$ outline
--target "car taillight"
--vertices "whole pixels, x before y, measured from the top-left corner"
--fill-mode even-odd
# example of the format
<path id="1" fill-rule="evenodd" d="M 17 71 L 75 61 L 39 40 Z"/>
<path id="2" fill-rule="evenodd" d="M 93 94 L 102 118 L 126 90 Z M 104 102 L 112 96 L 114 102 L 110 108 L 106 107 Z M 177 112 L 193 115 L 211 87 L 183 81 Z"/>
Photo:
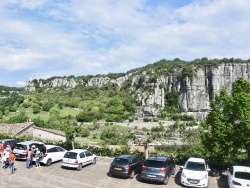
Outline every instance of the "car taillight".
<path id="1" fill-rule="evenodd" d="M 142 168 L 142 170 L 146 170 L 146 166 L 143 165 Z"/>
<path id="2" fill-rule="evenodd" d="M 47 155 L 47 153 L 43 154 L 43 157 L 46 157 Z"/>
<path id="3" fill-rule="evenodd" d="M 75 163 L 78 163 L 78 160 L 75 160 Z"/>
<path id="4" fill-rule="evenodd" d="M 241 186 L 241 184 L 233 180 L 232 179 L 232 184 Z"/>
<path id="5" fill-rule="evenodd" d="M 127 171 L 131 170 L 130 169 L 130 166 L 126 166 L 125 169 Z"/>
<path id="6" fill-rule="evenodd" d="M 168 168 L 160 168 L 160 172 L 165 173 L 167 169 Z"/>

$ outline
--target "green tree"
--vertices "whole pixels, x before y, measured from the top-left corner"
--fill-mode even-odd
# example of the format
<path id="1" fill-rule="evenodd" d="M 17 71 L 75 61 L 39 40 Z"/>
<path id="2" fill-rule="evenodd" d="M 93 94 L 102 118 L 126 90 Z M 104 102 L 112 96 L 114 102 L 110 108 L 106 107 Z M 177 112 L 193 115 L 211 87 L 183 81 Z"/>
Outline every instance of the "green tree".
<path id="1" fill-rule="evenodd" d="M 224 88 L 215 99 L 211 101 L 210 105 L 211 109 L 205 121 L 202 123 L 201 138 L 203 146 L 206 148 L 207 152 L 210 156 L 218 157 L 230 160 L 236 159 L 238 155 L 242 154 L 242 151 L 246 151 L 248 155 L 248 159 L 249 161 L 250 149 L 250 137 L 249 139 L 250 131 L 250 83 L 242 78 L 238 78 L 233 84 L 232 89 L 232 93 L 233 94 L 229 95 Z"/>

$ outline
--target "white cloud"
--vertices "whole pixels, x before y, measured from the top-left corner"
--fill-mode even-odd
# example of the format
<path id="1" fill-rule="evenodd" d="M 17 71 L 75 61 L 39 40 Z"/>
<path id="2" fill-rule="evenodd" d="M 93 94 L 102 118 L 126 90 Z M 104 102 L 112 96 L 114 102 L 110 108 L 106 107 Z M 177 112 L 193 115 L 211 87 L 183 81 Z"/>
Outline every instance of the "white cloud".
<path id="1" fill-rule="evenodd" d="M 52 76 L 96 74 L 102 74 L 110 72 L 125 72 L 133 68 L 139 67 L 163 59 L 173 59 L 177 57 L 186 60 L 191 60 L 202 57 L 215 58 L 231 57 L 248 59 L 250 48 L 248 44 L 250 37 L 250 15 L 249 11 L 250 5 L 249 0 L 195 0 L 191 3 L 181 7 L 169 5 L 165 2 L 152 6 L 151 1 L 141 0 L 136 1 L 132 0 L 115 0 L 55 1 L 43 0 L 39 1 L 25 0 L 13 0 L 0 2 L 0 70 L 17 73 L 13 76 L 16 80 L 27 79 L 31 76 L 35 78 L 48 78 Z"/>

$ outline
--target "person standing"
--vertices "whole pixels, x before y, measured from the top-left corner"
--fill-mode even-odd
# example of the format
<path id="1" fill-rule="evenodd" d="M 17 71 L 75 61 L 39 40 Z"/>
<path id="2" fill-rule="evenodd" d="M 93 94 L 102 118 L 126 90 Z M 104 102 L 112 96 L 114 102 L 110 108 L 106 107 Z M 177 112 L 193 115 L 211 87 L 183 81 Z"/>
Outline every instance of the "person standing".
<path id="1" fill-rule="evenodd" d="M 30 163 L 30 167 L 33 167 L 33 158 L 35 155 L 36 150 L 36 146 L 34 145 L 31 146 L 31 150 Z"/>
<path id="2" fill-rule="evenodd" d="M 26 150 L 26 168 L 29 169 L 30 167 L 31 154 L 31 150 L 32 149 L 28 148 Z"/>
<path id="3" fill-rule="evenodd" d="M 0 157 L 2 158 L 3 157 L 4 147 L 4 141 L 1 141 L 0 144 Z"/>
<path id="4" fill-rule="evenodd" d="M 36 150 L 33 152 L 35 153 L 34 156 L 36 168 L 40 167 L 40 151 L 37 147 Z"/>
<path id="5" fill-rule="evenodd" d="M 14 174 L 15 171 L 14 164 L 16 158 L 12 151 L 10 149 L 9 161 L 10 173 L 13 174 Z"/>
<path id="6" fill-rule="evenodd" d="M 4 150 L 3 154 L 5 158 L 5 164 L 3 168 L 8 168 L 9 166 L 9 157 L 11 149 L 9 145 L 8 144 Z"/>

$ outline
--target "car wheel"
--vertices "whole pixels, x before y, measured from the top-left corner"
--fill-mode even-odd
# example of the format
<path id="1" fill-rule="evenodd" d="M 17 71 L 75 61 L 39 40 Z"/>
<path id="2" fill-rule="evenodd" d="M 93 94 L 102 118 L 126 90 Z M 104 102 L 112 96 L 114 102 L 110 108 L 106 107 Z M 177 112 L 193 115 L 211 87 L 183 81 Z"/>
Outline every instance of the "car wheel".
<path id="1" fill-rule="evenodd" d="M 94 158 L 92 162 L 94 164 L 96 164 L 96 158 Z"/>
<path id="2" fill-rule="evenodd" d="M 77 168 L 77 169 L 79 172 L 82 168 L 82 164 L 80 163 Z"/>
<path id="3" fill-rule="evenodd" d="M 46 166 L 50 166 L 52 163 L 52 159 L 48 159 L 46 165 Z"/>
<path id="4" fill-rule="evenodd" d="M 133 170 L 130 175 L 130 178 L 133 179 L 135 175 L 135 174 L 134 170 Z"/>
<path id="5" fill-rule="evenodd" d="M 169 184 L 168 183 L 168 175 L 163 183 L 165 185 Z"/>

